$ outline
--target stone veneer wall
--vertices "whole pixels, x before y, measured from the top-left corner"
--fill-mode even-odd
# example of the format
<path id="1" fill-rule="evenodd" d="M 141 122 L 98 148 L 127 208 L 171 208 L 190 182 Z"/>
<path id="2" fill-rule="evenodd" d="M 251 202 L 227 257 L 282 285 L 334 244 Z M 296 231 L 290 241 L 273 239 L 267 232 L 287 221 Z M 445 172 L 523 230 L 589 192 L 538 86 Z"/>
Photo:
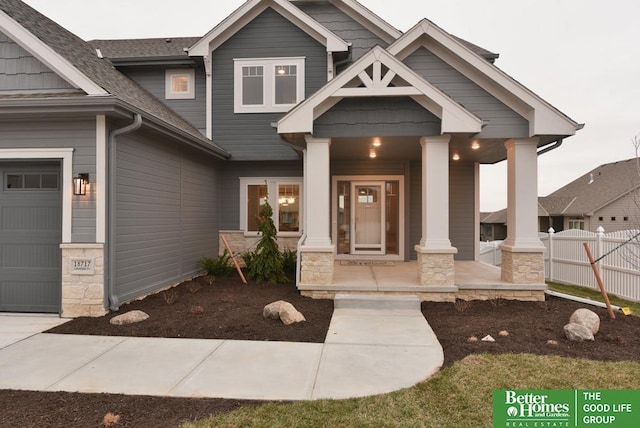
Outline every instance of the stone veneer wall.
<path id="1" fill-rule="evenodd" d="M 104 281 L 104 244 L 62 244 L 62 312 L 61 317 L 68 318 L 85 316 L 96 317 L 104 315 L 108 312 L 105 308 Z"/>
<path id="2" fill-rule="evenodd" d="M 541 252 L 513 252 L 503 249 L 502 254 L 501 280 L 516 284 L 545 284 L 544 263 L 544 254 Z"/>
<path id="3" fill-rule="evenodd" d="M 299 288 L 306 285 L 331 285 L 333 281 L 334 261 L 334 256 L 332 252 L 302 252 L 301 257 L 301 267 Z"/>
<path id="4" fill-rule="evenodd" d="M 225 247 L 221 237 L 224 236 L 235 255 L 239 255 L 248 251 L 255 251 L 257 244 L 261 237 L 257 236 L 245 236 L 243 231 L 227 231 L 219 231 L 219 254 L 222 255 L 225 249 Z M 277 240 L 280 249 L 283 250 L 287 249 L 295 251 L 300 237 L 284 237 L 280 236 Z M 245 267 L 242 257 L 237 257 L 237 260 L 242 267 Z"/>
<path id="5" fill-rule="evenodd" d="M 444 286 L 454 286 L 454 254 L 450 253 L 426 253 L 418 252 L 418 264 L 420 283 L 421 285 Z"/>

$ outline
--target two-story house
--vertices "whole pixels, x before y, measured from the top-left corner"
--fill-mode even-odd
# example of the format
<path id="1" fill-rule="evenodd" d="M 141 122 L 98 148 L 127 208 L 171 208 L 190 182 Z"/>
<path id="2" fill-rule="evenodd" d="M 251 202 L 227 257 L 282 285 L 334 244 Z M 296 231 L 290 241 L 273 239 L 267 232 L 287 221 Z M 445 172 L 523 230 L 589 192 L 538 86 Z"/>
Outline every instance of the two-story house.
<path id="1" fill-rule="evenodd" d="M 498 56 L 452 35 L 425 18 L 404 34 L 354 0 L 249 0 L 202 37 L 85 42 L 18 0 L 0 1 L 0 311 L 60 311 L 64 316 L 93 315 L 198 274 L 197 259 L 220 252 L 219 235 L 225 235 L 237 252 L 250 248 L 257 238 L 257 212 L 265 200 L 273 207 L 280 245 L 299 250 L 298 287 L 304 294 L 318 297 L 335 295 L 334 272 L 340 261 L 361 260 L 414 264 L 415 283 L 403 292 L 415 292 L 424 299 L 474 298 L 474 289 L 462 292 L 456 280 L 456 263 L 476 261 L 479 235 L 479 164 L 508 161 L 509 233 L 504 243 L 502 272 L 488 287 L 512 298 L 544 298 L 543 249 L 537 235 L 537 156 L 582 127 L 492 64 Z"/>

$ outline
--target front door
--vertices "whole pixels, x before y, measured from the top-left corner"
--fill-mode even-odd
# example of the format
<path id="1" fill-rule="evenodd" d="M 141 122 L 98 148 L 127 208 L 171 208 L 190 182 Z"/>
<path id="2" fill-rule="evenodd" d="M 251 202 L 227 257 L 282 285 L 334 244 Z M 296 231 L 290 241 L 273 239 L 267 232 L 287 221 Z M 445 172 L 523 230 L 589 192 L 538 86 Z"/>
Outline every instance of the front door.
<path id="1" fill-rule="evenodd" d="M 385 244 L 385 221 L 384 182 L 352 182 L 351 197 L 352 197 L 351 206 L 355 208 L 351 210 L 351 229 L 353 232 L 353 238 L 351 241 L 351 254 L 366 254 L 370 255 L 384 254 Z"/>

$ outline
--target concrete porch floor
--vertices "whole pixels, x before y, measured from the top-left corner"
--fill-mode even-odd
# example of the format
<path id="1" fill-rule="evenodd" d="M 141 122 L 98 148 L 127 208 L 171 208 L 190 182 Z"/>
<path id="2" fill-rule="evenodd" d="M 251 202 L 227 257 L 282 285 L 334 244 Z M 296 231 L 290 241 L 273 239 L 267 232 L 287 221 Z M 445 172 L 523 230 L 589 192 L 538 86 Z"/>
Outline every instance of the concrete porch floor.
<path id="1" fill-rule="evenodd" d="M 368 265 L 344 264 L 339 260 L 334 263 L 333 283 L 329 286 L 302 286 L 301 291 L 305 294 L 320 297 L 322 293 L 330 294 L 338 292 L 405 294 L 417 294 L 424 300 L 429 300 L 436 295 L 441 295 L 436 300 L 453 300 L 457 297 L 474 294 L 489 297 L 502 296 L 502 292 L 518 291 L 516 293 L 524 293 L 524 297 L 543 295 L 546 285 L 542 284 L 525 285 L 521 284 L 514 284 L 501 280 L 501 271 L 500 267 L 477 261 L 454 261 L 455 274 L 453 286 L 440 286 L 420 285 L 418 275 L 418 261 L 400 262 Z M 484 293 L 474 293 L 481 289 Z M 506 293 L 504 297 L 511 297 Z"/>

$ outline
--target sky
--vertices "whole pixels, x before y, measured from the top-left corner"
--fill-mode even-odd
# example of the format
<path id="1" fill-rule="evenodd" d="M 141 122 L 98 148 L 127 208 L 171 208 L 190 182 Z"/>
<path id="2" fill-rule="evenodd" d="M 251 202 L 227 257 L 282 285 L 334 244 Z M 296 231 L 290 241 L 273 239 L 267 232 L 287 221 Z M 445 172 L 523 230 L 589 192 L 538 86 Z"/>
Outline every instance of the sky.
<path id="1" fill-rule="evenodd" d="M 561 147 L 539 157 L 538 180 L 538 195 L 545 196 L 602 164 L 631 158 L 635 156 L 632 140 L 640 130 L 640 0 L 405 0 L 359 0 L 362 4 L 400 30 L 405 32 L 423 18 L 427 18 L 448 32 L 499 54 L 497 66 L 577 122 L 586 124 L 576 135 L 566 139 Z M 158 37 L 200 36 L 205 34 L 245 1 L 241 0 L 182 0 L 178 3 L 167 0 L 26 0 L 24 1 L 85 40 Z M 495 165 L 481 167 L 481 211 L 493 211 L 507 206 L 506 161 Z"/>

